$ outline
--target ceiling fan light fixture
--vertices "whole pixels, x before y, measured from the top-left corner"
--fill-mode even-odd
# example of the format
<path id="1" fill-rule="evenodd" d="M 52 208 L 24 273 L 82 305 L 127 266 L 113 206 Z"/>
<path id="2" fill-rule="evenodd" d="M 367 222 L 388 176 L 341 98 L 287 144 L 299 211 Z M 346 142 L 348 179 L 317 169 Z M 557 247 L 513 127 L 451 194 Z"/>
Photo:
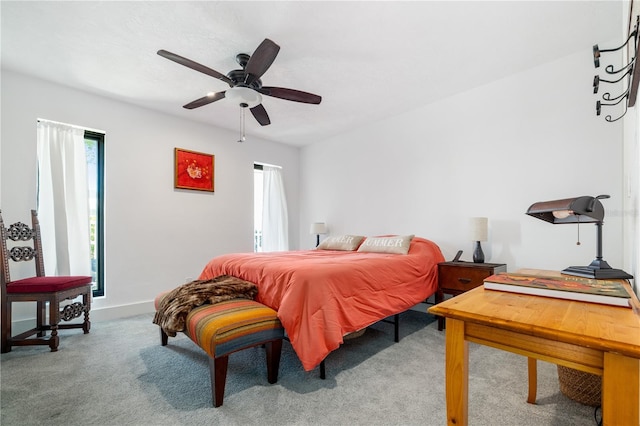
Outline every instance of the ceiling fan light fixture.
<path id="1" fill-rule="evenodd" d="M 317 95 L 293 89 L 266 86 L 262 85 L 261 78 L 274 61 L 280 49 L 278 45 L 271 40 L 265 39 L 251 55 L 241 53 L 236 56 L 236 60 L 242 68 L 229 71 L 226 75 L 189 59 L 162 49 L 157 52 L 157 54 L 179 64 L 227 83 L 231 89 L 218 92 L 210 92 L 205 96 L 183 105 L 183 107 L 190 110 L 208 105 L 226 98 L 240 107 L 242 112 L 249 107 L 253 116 L 262 127 L 272 123 L 262 103 L 262 95 L 285 100 L 310 104 L 319 104 L 322 98 Z"/>
<path id="2" fill-rule="evenodd" d="M 244 108 L 247 107 L 252 108 L 258 105 L 262 102 L 262 97 L 259 93 L 252 89 L 245 87 L 241 87 L 237 86 L 227 90 L 225 94 L 225 98 L 239 105 Z"/>

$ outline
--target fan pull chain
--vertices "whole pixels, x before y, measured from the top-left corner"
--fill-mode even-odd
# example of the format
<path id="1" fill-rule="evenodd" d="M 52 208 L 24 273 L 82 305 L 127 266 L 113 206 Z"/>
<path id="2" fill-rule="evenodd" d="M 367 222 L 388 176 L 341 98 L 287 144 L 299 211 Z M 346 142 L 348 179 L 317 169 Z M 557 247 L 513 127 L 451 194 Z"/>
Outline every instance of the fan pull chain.
<path id="1" fill-rule="evenodd" d="M 241 127 L 240 139 L 236 142 L 243 142 L 246 140 L 245 133 L 245 108 L 241 106 L 240 111 L 241 111 L 240 118 L 240 129 Z"/>

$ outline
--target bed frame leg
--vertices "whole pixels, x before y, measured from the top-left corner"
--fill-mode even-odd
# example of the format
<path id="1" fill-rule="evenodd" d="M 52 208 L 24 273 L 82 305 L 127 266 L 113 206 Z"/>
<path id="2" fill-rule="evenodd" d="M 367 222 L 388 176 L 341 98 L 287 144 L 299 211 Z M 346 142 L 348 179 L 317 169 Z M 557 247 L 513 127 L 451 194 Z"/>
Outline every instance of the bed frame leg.
<path id="1" fill-rule="evenodd" d="M 399 320 L 400 314 L 395 314 L 394 317 L 393 321 L 394 327 L 394 340 L 397 344 L 399 341 Z M 319 365 L 320 375 L 321 380 L 325 380 L 326 379 L 326 375 L 325 362 L 323 359 Z M 389 322 L 388 320 L 385 322 Z"/>
<path id="2" fill-rule="evenodd" d="M 395 314 L 394 317 L 394 339 L 397 344 L 399 341 L 399 314 Z"/>

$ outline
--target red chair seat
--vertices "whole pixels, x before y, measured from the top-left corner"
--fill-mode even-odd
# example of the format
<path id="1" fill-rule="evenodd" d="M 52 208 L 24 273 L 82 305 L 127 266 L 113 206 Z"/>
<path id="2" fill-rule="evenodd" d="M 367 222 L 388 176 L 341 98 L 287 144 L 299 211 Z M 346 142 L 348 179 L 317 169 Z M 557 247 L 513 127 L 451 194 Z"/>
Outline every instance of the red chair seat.
<path id="1" fill-rule="evenodd" d="M 92 278 L 89 276 L 41 276 L 22 279 L 7 283 L 6 287 L 7 293 L 41 293 L 61 291 L 82 286 L 92 282 Z"/>

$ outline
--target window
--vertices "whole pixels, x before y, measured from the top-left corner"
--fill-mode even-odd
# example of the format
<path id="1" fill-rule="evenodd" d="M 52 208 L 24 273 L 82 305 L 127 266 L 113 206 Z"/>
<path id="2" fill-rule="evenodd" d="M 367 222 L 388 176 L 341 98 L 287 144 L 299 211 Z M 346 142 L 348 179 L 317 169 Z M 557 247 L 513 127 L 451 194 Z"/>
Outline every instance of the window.
<path id="1" fill-rule="evenodd" d="M 288 240 L 288 215 L 282 168 L 278 166 L 263 164 L 254 164 L 254 252 L 261 252 L 284 251 L 289 249 Z"/>
<path id="2" fill-rule="evenodd" d="M 37 208 L 42 234 L 45 270 L 52 275 L 93 275 L 93 296 L 104 296 L 103 252 L 104 242 L 103 216 L 104 133 L 68 124 L 38 118 L 37 125 Z M 68 246 L 66 250 L 58 250 L 59 244 Z M 73 198 L 64 195 L 73 193 Z"/>
<path id="3" fill-rule="evenodd" d="M 262 222 L 263 200 L 263 166 L 259 164 L 254 164 L 254 252 L 262 252 Z"/>
<path id="4" fill-rule="evenodd" d="M 103 209 L 104 203 L 103 176 L 104 178 L 104 134 L 90 131 L 85 131 L 84 135 L 87 166 L 89 197 L 90 223 L 91 259 L 91 273 L 93 280 L 93 296 L 104 296 L 104 213 Z"/>

